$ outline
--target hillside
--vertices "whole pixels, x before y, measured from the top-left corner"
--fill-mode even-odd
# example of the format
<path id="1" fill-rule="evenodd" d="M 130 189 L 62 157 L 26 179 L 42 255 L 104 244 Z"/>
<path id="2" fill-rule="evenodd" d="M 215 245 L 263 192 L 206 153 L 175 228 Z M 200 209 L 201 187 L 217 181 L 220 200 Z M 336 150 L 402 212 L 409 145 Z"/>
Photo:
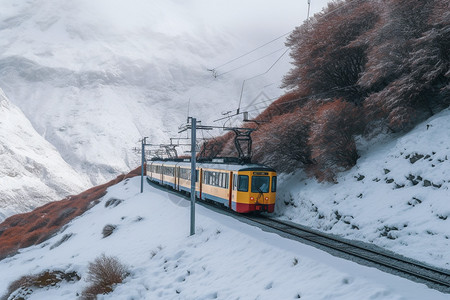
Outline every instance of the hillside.
<path id="1" fill-rule="evenodd" d="M 415 127 L 410 133 L 393 136 L 386 135 L 370 142 L 360 140 L 362 156 L 355 167 L 337 176 L 337 183 L 320 183 L 314 179 L 310 179 L 301 171 L 280 179 L 281 185 L 276 211 L 279 216 L 307 226 L 353 239 L 366 241 L 430 264 L 450 269 L 450 209 L 448 203 L 450 196 L 450 110 L 447 109 Z"/>
<path id="2" fill-rule="evenodd" d="M 145 185 L 144 194 L 139 193 L 140 178 L 134 177 L 111 187 L 97 205 L 71 222 L 45 243 L 20 250 L 18 254 L 0 261 L 0 294 L 4 294 L 9 284 L 25 275 L 31 276 L 42 274 L 65 274 L 65 278 L 51 286 L 41 283 L 44 287 L 31 286 L 26 289 L 10 290 L 11 296 L 24 296 L 28 299 L 75 299 L 91 284 L 88 274 L 89 263 L 102 254 L 116 257 L 126 268 L 129 273 L 122 284 L 118 284 L 110 294 L 102 295 L 102 299 L 256 299 L 369 299 L 373 300 L 390 299 L 445 299 L 449 296 L 419 284 L 335 257 L 308 246 L 298 243 L 241 223 L 230 217 L 218 214 L 201 206 L 197 206 L 196 234 L 189 237 L 189 202 L 175 195 Z"/>
<path id="3" fill-rule="evenodd" d="M 77 195 L 71 195 L 59 201 L 53 201 L 35 209 L 33 211 L 20 214 L 16 214 L 8 218 L 0 224 L 0 260 L 8 256 L 15 254 L 19 249 L 42 243 L 51 237 L 70 221 L 84 213 L 98 202 L 106 193 L 107 188 L 129 178 L 136 176 L 140 173 L 140 167 L 125 175 L 121 175 L 107 183 L 89 189 Z"/>
<path id="4" fill-rule="evenodd" d="M 21 110 L 9 101 L 0 88 L 0 209 L 0 222 L 9 216 L 19 213 L 29 211 L 50 201 L 63 198 L 71 194 L 79 193 L 88 187 L 89 183 L 80 179 L 78 174 L 62 158 L 56 149 L 36 132 Z"/>
<path id="5" fill-rule="evenodd" d="M 121 177 L 108 184 L 91 189 L 77 196 L 51 203 L 25 215 L 13 216 L 0 225 L 0 256 L 11 255 L 0 261 L 0 293 L 5 292 L 9 283 L 25 275 L 37 275 L 47 271 L 55 271 L 81 276 L 82 280 L 62 281 L 50 288 L 40 289 L 32 288 L 28 299 L 54 298 L 71 299 L 88 286 L 87 273 L 89 263 L 102 253 L 115 256 L 129 268 L 130 276 L 104 299 L 131 297 L 139 299 L 158 297 L 173 299 L 249 298 L 273 299 L 274 297 L 316 299 L 446 299 L 448 296 L 400 278 L 338 259 L 304 245 L 283 239 L 198 206 L 196 235 L 189 238 L 189 202 L 171 193 L 155 189 L 145 183 L 144 194 L 139 194 L 140 178 Z M 275 216 L 327 232 L 377 245 L 417 260 L 446 269 L 450 267 L 449 244 L 450 213 L 447 203 L 449 198 L 450 110 L 447 109 L 417 126 L 407 134 L 379 136 L 376 141 L 358 140 L 358 146 L 363 155 L 354 168 L 337 176 L 337 183 L 318 182 L 301 171 L 289 175 L 280 174 Z M 139 175 L 139 169 L 126 176 Z M 256 287 L 248 290 L 248 284 Z M 111 231 L 111 236 L 104 236 Z"/>

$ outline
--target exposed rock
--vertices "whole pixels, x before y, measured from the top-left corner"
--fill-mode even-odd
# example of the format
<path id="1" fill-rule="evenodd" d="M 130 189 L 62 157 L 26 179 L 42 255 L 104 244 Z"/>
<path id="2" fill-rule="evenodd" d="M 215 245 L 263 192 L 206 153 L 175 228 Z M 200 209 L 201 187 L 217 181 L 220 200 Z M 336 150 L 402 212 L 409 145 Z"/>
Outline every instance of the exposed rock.
<path id="1" fill-rule="evenodd" d="M 424 157 L 424 155 L 415 153 L 415 154 L 410 157 L 409 159 L 411 164 L 413 164 Z"/>
<path id="2" fill-rule="evenodd" d="M 424 180 L 423 185 L 424 187 L 428 187 L 432 185 L 431 181 L 428 180 Z"/>

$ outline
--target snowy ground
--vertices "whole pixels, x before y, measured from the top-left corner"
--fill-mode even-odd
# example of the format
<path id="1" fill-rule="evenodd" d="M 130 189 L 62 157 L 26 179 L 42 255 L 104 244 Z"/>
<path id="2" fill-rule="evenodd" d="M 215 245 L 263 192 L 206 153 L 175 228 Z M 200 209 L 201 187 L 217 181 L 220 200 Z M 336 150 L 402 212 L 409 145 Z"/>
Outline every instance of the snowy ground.
<path id="1" fill-rule="evenodd" d="M 448 295 L 437 292 L 419 284 L 337 258 L 309 246 L 288 240 L 237 221 L 233 218 L 217 214 L 197 205 L 196 235 L 189 238 L 189 202 L 165 191 L 157 190 L 146 184 L 144 194 L 139 194 L 140 177 L 135 177 L 110 188 L 100 203 L 84 214 L 71 222 L 67 228 L 44 244 L 21 250 L 18 255 L 0 261 L 0 294 L 4 292 L 10 282 L 24 275 L 39 273 L 46 270 L 76 271 L 83 278 L 75 283 L 62 283 L 55 287 L 34 291 L 28 299 L 73 299 L 87 286 L 86 275 L 88 264 L 101 254 L 116 256 L 122 262 L 128 265 L 131 275 L 109 295 L 100 299 L 294 299 L 432 299 L 448 299 Z M 110 237 L 102 238 L 102 230 L 106 224 L 117 225 L 116 229 Z M 119 205 L 105 207 L 105 203 L 112 198 L 123 200 Z M 59 246 L 51 248 L 66 235 L 72 234 L 70 238 Z"/>
<path id="2" fill-rule="evenodd" d="M 338 184 L 318 183 L 312 179 L 305 179 L 301 174 L 286 176 L 278 190 L 276 211 L 281 217 L 313 228 L 347 237 L 373 243 L 409 257 L 441 267 L 450 269 L 450 192 L 450 111 L 448 109 L 418 125 L 409 133 L 391 140 L 377 140 L 365 146 L 357 165 L 353 169 L 338 176 Z"/>

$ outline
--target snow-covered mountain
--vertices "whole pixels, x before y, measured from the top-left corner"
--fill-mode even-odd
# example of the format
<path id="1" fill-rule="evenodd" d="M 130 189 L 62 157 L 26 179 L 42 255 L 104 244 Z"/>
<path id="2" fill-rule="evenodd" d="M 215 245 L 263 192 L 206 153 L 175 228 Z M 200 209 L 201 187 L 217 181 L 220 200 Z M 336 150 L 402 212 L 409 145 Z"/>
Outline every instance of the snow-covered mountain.
<path id="1" fill-rule="evenodd" d="M 239 1 L 218 1 L 212 5 L 200 0 L 180 1 L 142 0 L 124 1 L 118 0 L 78 1 L 37 0 L 22 2 L 7 0 L 0 3 L 0 85 L 12 102 L 19 106 L 39 133 L 54 145 L 68 163 L 94 184 L 102 183 L 139 164 L 139 157 L 132 150 L 143 136 L 148 136 L 151 143 L 169 143 L 168 137 L 177 135 L 177 127 L 185 122 L 188 111 L 206 124 L 221 117 L 220 112 L 237 108 L 243 80 L 266 71 L 284 50 L 284 37 L 244 58 L 216 70 L 220 75 L 263 56 L 269 55 L 248 67 L 214 78 L 207 69 L 216 67 L 232 58 L 269 40 L 278 34 L 288 32 L 301 23 L 306 13 L 306 2 L 300 6 L 296 1 L 287 1 L 281 8 L 278 1 L 270 1 L 260 8 L 258 0 L 241 5 Z M 281 78 L 289 68 L 289 59 L 287 54 L 267 75 L 246 81 L 242 104 L 247 105 L 263 94 L 263 101 L 283 93 L 278 87 Z M 279 14 L 270 23 L 264 16 L 273 16 L 273 7 L 278 7 Z"/>
<path id="2" fill-rule="evenodd" d="M 60 199 L 68 195 L 78 193 L 89 186 L 88 182 L 79 177 L 72 167 L 65 162 L 55 148 L 35 131 L 32 125 L 19 109 L 7 99 L 0 88 L 0 215 L 0 222 L 10 215 L 31 210 L 48 202 Z"/>

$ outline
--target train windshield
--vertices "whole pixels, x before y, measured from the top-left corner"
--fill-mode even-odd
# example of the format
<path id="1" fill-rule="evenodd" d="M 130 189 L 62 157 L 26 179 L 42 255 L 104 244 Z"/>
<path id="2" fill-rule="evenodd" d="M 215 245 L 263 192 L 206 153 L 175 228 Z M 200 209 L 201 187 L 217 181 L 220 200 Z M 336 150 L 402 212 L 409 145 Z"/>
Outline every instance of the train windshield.
<path id="1" fill-rule="evenodd" d="M 253 176 L 252 179 L 251 192 L 254 193 L 268 193 L 269 191 L 270 181 L 270 177 L 268 176 Z"/>

